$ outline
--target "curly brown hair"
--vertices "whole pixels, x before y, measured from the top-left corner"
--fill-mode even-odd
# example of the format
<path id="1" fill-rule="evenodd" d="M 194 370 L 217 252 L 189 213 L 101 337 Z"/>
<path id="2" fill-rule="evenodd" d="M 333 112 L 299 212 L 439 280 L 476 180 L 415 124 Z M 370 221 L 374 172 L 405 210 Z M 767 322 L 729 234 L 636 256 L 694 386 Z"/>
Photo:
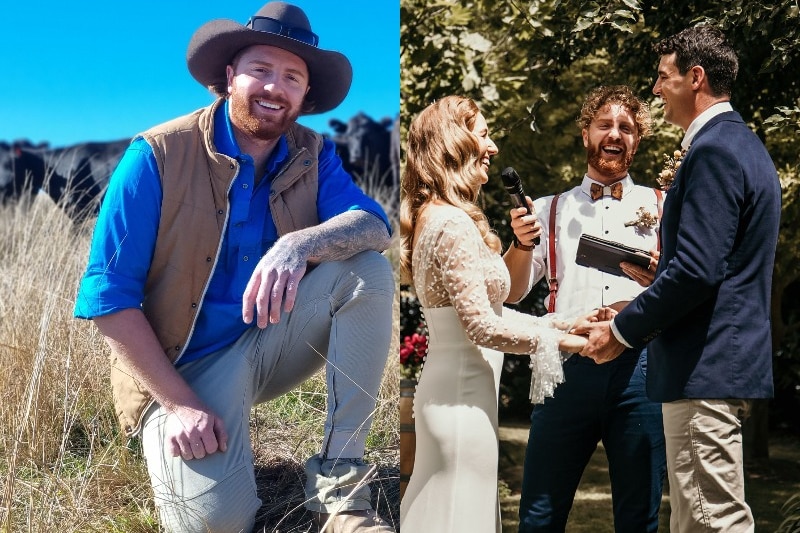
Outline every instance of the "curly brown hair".
<path id="1" fill-rule="evenodd" d="M 588 129 L 591 123 L 603 107 L 610 104 L 618 104 L 628 109 L 635 118 L 639 139 L 651 134 L 651 118 L 648 104 L 637 97 L 629 87 L 624 85 L 615 85 L 613 86 L 600 86 L 591 91 L 583 105 L 577 122 L 581 129 Z"/>

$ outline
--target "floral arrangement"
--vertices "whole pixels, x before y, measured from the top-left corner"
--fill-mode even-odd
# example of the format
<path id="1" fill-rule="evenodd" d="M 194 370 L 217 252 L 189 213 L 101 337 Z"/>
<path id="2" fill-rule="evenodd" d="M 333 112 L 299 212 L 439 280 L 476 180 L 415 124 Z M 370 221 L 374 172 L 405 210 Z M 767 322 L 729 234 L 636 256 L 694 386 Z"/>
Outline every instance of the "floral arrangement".
<path id="1" fill-rule="evenodd" d="M 410 291 L 401 289 L 400 312 L 401 313 L 400 336 L 401 341 L 399 350 L 400 360 L 400 378 L 418 380 L 425 359 L 427 355 L 428 345 L 427 327 L 421 313 L 419 303 L 415 296 Z"/>
<path id="2" fill-rule="evenodd" d="M 663 190 L 668 190 L 674 179 L 676 173 L 681 164 L 683 158 L 688 150 L 677 150 L 671 155 L 664 154 L 665 164 L 664 168 L 657 177 L 657 181 Z"/>
<path id="3" fill-rule="evenodd" d="M 411 379 L 418 380 L 428 349 L 428 340 L 426 335 L 418 333 L 414 333 L 409 336 L 405 336 L 400 347 L 401 376 L 406 379 Z"/>
<path id="4" fill-rule="evenodd" d="M 633 220 L 624 223 L 624 227 L 629 227 L 634 226 L 641 229 L 654 228 L 658 223 L 658 217 L 647 211 L 644 206 L 638 208 L 637 213 L 637 218 Z"/>

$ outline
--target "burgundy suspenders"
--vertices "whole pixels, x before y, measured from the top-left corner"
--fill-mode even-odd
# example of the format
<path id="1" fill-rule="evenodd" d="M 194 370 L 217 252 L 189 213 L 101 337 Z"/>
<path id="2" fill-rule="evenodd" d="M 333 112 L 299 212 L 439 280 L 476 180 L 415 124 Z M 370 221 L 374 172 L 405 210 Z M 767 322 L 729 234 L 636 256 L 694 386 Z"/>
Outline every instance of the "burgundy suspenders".
<path id="1" fill-rule="evenodd" d="M 548 280 L 549 290 L 549 295 L 548 312 L 551 313 L 555 312 L 555 305 L 558 287 L 556 264 L 556 248 L 555 227 L 557 203 L 561 193 L 554 195 L 550 208 L 549 218 L 548 249 L 549 255 L 548 259 L 549 269 L 549 276 Z M 653 189 L 657 199 L 659 226 L 662 217 L 663 199 L 663 192 L 659 189 Z M 656 230 L 657 236 L 657 249 L 660 253 L 661 247 L 660 228 Z"/>
<path id="2" fill-rule="evenodd" d="M 549 256 L 548 260 L 550 276 L 548 280 L 549 288 L 549 297 L 548 312 L 551 313 L 555 312 L 555 304 L 558 286 L 556 267 L 556 253 L 555 224 L 557 203 L 561 193 L 554 195 L 551 205 L 549 217 L 549 224 L 548 247 Z"/>

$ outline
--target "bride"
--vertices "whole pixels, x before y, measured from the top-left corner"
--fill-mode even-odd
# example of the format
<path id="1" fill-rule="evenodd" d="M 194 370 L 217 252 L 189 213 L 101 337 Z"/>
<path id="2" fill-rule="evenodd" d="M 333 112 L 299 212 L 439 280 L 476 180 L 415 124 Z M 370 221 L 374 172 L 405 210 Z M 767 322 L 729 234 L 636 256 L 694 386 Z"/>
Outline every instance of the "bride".
<path id="1" fill-rule="evenodd" d="M 567 333 L 577 321 L 551 314 L 540 318 L 502 307 L 509 290 L 509 274 L 502 259 L 500 239 L 490 230 L 487 218 L 476 204 L 481 185 L 487 182 L 490 158 L 499 152 L 490 138 L 486 120 L 472 100 L 451 95 L 434 103 L 421 112 L 411 124 L 407 141 L 407 162 L 401 182 L 401 276 L 412 283 L 421 305 L 429 333 L 429 352 L 416 389 L 414 404 L 416 443 L 414 469 L 401 504 L 400 530 L 416 533 L 501 532 L 497 486 L 498 452 L 498 406 L 499 382 L 504 353 L 529 354 L 532 368 L 531 401 L 540 404 L 563 380 L 561 352 L 580 353 L 587 339 Z M 611 310 L 603 309 L 582 317 L 578 321 L 610 319 Z"/>

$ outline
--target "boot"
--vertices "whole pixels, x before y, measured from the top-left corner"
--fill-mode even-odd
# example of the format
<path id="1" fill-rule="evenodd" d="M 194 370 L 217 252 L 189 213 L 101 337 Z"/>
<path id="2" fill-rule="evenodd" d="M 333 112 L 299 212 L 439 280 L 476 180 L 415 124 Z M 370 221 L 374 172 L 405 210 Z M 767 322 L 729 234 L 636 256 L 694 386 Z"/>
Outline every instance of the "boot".
<path id="1" fill-rule="evenodd" d="M 319 513 L 314 513 L 319 528 L 319 533 L 396 533 L 394 528 L 381 518 L 376 511 L 369 509 L 368 510 L 350 511 L 343 511 L 335 514 Z"/>

